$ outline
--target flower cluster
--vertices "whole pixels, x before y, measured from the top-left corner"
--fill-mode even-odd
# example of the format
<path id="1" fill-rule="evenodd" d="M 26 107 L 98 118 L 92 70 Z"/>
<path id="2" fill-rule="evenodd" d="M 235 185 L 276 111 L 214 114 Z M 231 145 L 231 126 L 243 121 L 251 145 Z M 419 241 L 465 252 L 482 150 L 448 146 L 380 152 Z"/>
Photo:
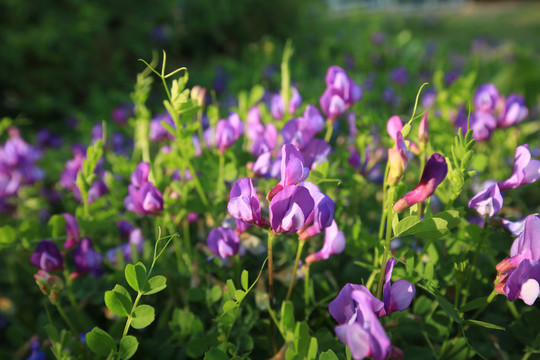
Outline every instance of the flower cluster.
<path id="1" fill-rule="evenodd" d="M 337 66 L 331 66 L 328 70 L 325 78 L 326 84 L 326 88 L 319 100 L 320 105 L 323 112 L 328 119 L 332 123 L 348 109 L 353 104 L 362 98 L 362 88 L 353 81 L 341 67 Z"/>

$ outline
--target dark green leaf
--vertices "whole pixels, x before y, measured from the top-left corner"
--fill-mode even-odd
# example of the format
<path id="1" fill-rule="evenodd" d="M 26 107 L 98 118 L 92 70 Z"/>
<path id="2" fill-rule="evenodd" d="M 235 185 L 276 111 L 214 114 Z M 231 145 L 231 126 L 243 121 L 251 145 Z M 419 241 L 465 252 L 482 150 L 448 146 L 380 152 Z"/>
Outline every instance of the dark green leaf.
<path id="1" fill-rule="evenodd" d="M 152 323 L 155 317 L 155 311 L 153 307 L 149 305 L 141 305 L 134 309 L 133 316 L 131 326 L 136 329 L 141 329 L 146 327 Z"/>
<path id="2" fill-rule="evenodd" d="M 403 225 L 404 229 L 403 231 L 395 234 L 395 236 L 417 235 L 417 236 L 425 238 L 437 238 L 447 233 L 452 228 L 458 225 L 461 219 L 459 211 L 455 210 L 448 210 L 437 214 L 430 218 L 426 218 L 418 223 L 411 226 L 412 220 L 407 220 L 407 223 Z M 399 223 L 397 227 L 399 227 Z"/>
<path id="3" fill-rule="evenodd" d="M 489 297 L 482 297 L 473 300 L 464 305 L 460 310 L 461 312 L 465 312 L 477 309 L 487 304 L 487 298 Z"/>
<path id="4" fill-rule="evenodd" d="M 437 294 L 436 296 L 437 300 L 438 301 L 440 306 L 447 315 L 455 321 L 461 325 L 462 321 L 458 313 L 455 308 L 446 298 L 442 296 Z"/>
<path id="5" fill-rule="evenodd" d="M 138 341 L 134 336 L 128 335 L 121 339 L 119 347 L 119 351 L 120 359 L 123 360 L 127 360 L 131 358 L 136 353 L 138 346 Z"/>
<path id="6" fill-rule="evenodd" d="M 473 325 L 491 329 L 502 330 L 503 330 L 504 332 L 505 328 L 497 325 L 481 321 L 475 320 L 465 320 L 464 323 L 467 324 Z"/>
<path id="7" fill-rule="evenodd" d="M 89 348 L 95 353 L 101 356 L 107 357 L 112 351 L 116 351 L 116 345 L 114 340 L 108 333 L 97 327 L 96 326 L 93 330 L 86 334 L 86 342 Z"/>
<path id="8" fill-rule="evenodd" d="M 319 360 L 338 360 L 338 358 L 335 353 L 332 350 L 328 350 L 328 351 L 321 353 L 319 357 Z"/>
<path id="9" fill-rule="evenodd" d="M 229 357 L 221 350 L 215 347 L 212 347 L 205 355 L 204 360 L 229 360 Z"/>

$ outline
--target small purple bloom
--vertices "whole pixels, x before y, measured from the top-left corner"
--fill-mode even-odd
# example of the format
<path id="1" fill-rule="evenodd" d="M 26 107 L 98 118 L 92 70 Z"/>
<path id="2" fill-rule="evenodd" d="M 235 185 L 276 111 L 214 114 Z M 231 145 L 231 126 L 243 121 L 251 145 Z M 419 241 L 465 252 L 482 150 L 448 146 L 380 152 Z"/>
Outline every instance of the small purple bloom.
<path id="1" fill-rule="evenodd" d="M 387 315 L 393 312 L 406 310 L 410 305 L 416 291 L 414 285 L 407 281 L 402 279 L 399 279 L 391 285 L 391 279 L 393 268 L 397 261 L 395 258 L 390 258 L 386 264 L 385 273 L 385 280 L 383 290 L 384 313 L 379 313 L 379 317 Z"/>
<path id="2" fill-rule="evenodd" d="M 238 180 L 233 186 L 230 193 L 230 200 L 228 204 L 228 212 L 233 218 L 241 220 L 248 224 L 252 224 L 263 227 L 267 227 L 267 222 L 261 215 L 260 203 L 252 181 L 250 178 L 245 177 Z"/>
<path id="3" fill-rule="evenodd" d="M 58 271 L 63 269 L 63 259 L 61 254 L 56 245 L 52 241 L 42 240 L 37 246 L 30 258 L 30 262 L 35 266 L 47 272 Z"/>
<path id="4" fill-rule="evenodd" d="M 395 141 L 397 141 L 397 133 L 402 131 L 403 127 L 403 125 L 402 121 L 399 116 L 395 115 L 388 119 L 386 127 L 388 135 Z"/>
<path id="5" fill-rule="evenodd" d="M 353 81 L 341 67 L 333 65 L 329 68 L 326 75 L 325 80 L 327 87 L 336 90 L 336 94 L 343 99 L 346 105 L 346 108 L 350 107 L 352 104 L 360 100 L 362 96 L 362 88 Z"/>
<path id="6" fill-rule="evenodd" d="M 111 114 L 112 119 L 118 124 L 121 125 L 126 125 L 128 120 L 133 114 L 134 108 L 133 104 L 126 104 L 113 109 L 113 110 Z"/>
<path id="7" fill-rule="evenodd" d="M 172 140 L 174 139 L 174 135 L 169 132 L 161 123 L 164 122 L 171 126 L 175 130 L 175 125 L 172 118 L 168 112 L 167 112 L 156 115 L 150 122 L 150 126 L 149 139 L 152 141 L 157 142 L 162 141 L 167 139 Z"/>
<path id="8" fill-rule="evenodd" d="M 332 317 L 340 324 L 348 323 L 355 318 L 357 305 L 352 297 L 352 292 L 359 291 L 363 292 L 370 297 L 371 307 L 372 311 L 378 314 L 384 307 L 384 303 L 372 295 L 370 291 L 364 286 L 355 284 L 347 283 L 340 291 L 338 295 L 329 305 L 329 311 Z"/>
<path id="9" fill-rule="evenodd" d="M 284 103 L 282 98 L 280 94 L 273 94 L 271 98 L 271 107 L 270 105 L 271 113 L 272 117 L 276 120 L 280 120 L 283 118 L 285 109 L 284 108 Z"/>
<path id="10" fill-rule="evenodd" d="M 493 133 L 497 126 L 497 121 L 495 117 L 490 113 L 477 111 L 471 114 L 469 121 L 468 116 L 464 109 L 461 109 L 458 114 L 456 121 L 456 126 L 462 129 L 464 135 L 469 128 L 473 130 L 473 138 L 479 141 L 486 141 L 490 139 Z"/>
<path id="11" fill-rule="evenodd" d="M 232 256 L 237 254 L 239 249 L 239 240 L 238 236 L 235 231 L 229 228 L 218 227 L 211 230 L 208 236 L 207 241 L 208 246 L 211 251 L 222 259 L 225 259 Z"/>
<path id="12" fill-rule="evenodd" d="M 468 204 L 469 208 L 475 209 L 481 216 L 489 215 L 490 218 L 497 214 L 502 207 L 503 203 L 503 199 L 500 190 L 499 186 L 495 183 L 486 188 L 477 194 L 470 200 Z"/>
<path id="13" fill-rule="evenodd" d="M 94 125 L 91 130 L 91 143 L 93 143 L 97 141 L 98 140 L 103 138 L 103 128 L 101 123 L 98 123 Z"/>
<path id="14" fill-rule="evenodd" d="M 522 185 L 532 183 L 536 181 L 540 178 L 540 160 L 531 160 L 531 156 L 528 144 L 517 146 L 515 153 L 513 171 L 511 176 L 506 180 L 498 183 L 500 190 L 503 191 L 510 189 L 516 189 Z"/>
<path id="15" fill-rule="evenodd" d="M 408 84 L 409 80 L 409 78 L 407 70 L 404 66 L 400 66 L 390 72 L 390 80 L 395 83 L 399 85 L 404 86 Z"/>
<path id="16" fill-rule="evenodd" d="M 331 255 L 336 254 L 340 254 L 345 250 L 346 242 L 344 234 L 341 230 L 340 232 L 334 219 L 331 225 L 325 229 L 325 233 L 324 244 L 322 249 L 306 257 L 306 264 L 310 264 L 316 261 L 324 260 L 328 259 Z"/>
<path id="17" fill-rule="evenodd" d="M 103 255 L 99 253 L 94 250 L 93 245 L 90 239 L 86 238 L 81 240 L 78 246 L 73 252 L 73 256 L 77 271 L 70 276 L 72 277 L 76 277 L 84 273 L 88 272 L 95 276 L 99 276 L 102 272 L 101 267 L 103 260 Z"/>
<path id="18" fill-rule="evenodd" d="M 319 188 L 314 184 L 310 182 L 304 182 L 300 184 L 307 188 L 314 201 L 314 206 L 313 210 L 305 222 L 304 226 L 299 231 L 300 239 L 303 240 L 320 233 L 326 228 L 327 228 L 333 224 L 335 206 L 333 200 L 325 194 L 321 192 Z"/>
<path id="19" fill-rule="evenodd" d="M 499 94 L 497 88 L 491 83 L 487 83 L 479 86 L 475 93 L 474 98 L 474 106 L 477 111 L 486 112 L 490 113 L 494 111 L 497 104 L 499 98 Z"/>
<path id="20" fill-rule="evenodd" d="M 257 135 L 253 137 L 252 143 L 251 150 L 252 155 L 257 156 L 267 152 L 273 152 L 276 146 L 278 137 L 278 133 L 277 129 L 274 124 L 270 123 L 263 126 L 262 124 L 257 130 Z"/>
<path id="21" fill-rule="evenodd" d="M 399 212 L 404 210 L 417 203 L 425 200 L 432 195 L 440 184 L 446 177 L 448 170 L 447 164 L 445 158 L 440 154 L 436 153 L 431 155 L 426 164 L 420 180 L 416 188 L 404 196 L 395 203 L 393 207 L 394 211 Z"/>
<path id="22" fill-rule="evenodd" d="M 503 112 L 500 117 L 498 121 L 498 127 L 505 128 L 516 124 L 524 120 L 528 115 L 528 108 L 526 107 L 525 100 L 522 95 L 516 94 L 512 94 L 506 99 Z"/>
<path id="23" fill-rule="evenodd" d="M 221 119 L 217 124 L 216 129 L 216 145 L 219 151 L 222 153 L 232 145 L 235 141 L 235 130 L 233 126 L 225 119 Z"/>
<path id="24" fill-rule="evenodd" d="M 433 89 L 430 89 L 424 93 L 422 97 L 421 103 L 423 108 L 426 109 L 431 108 L 435 103 L 437 96 L 437 91 Z"/>
<path id="25" fill-rule="evenodd" d="M 297 231 L 302 228 L 312 211 L 314 206 L 314 201 L 309 192 L 305 187 L 297 185 L 289 185 L 275 195 L 270 202 L 270 222 L 273 230 L 277 233 L 292 233 Z"/>
<path id="26" fill-rule="evenodd" d="M 129 211 L 144 215 L 153 214 L 159 214 L 163 209 L 163 199 L 161 194 L 157 188 L 150 182 L 145 182 L 139 189 L 132 185 L 128 186 L 129 195 L 124 200 L 125 207 Z"/>
<path id="27" fill-rule="evenodd" d="M 320 97 L 319 102 L 322 110 L 325 115 L 333 122 L 347 110 L 347 106 L 345 100 L 340 96 L 340 92 L 334 88 L 326 88 L 322 96 Z"/>
<path id="28" fill-rule="evenodd" d="M 282 156 L 281 161 L 281 179 L 279 183 L 271 189 L 266 198 L 270 201 L 279 191 L 288 186 L 297 184 L 307 178 L 309 174 L 309 169 L 304 166 L 304 159 L 302 154 L 297 147 L 291 144 L 286 144 L 282 146 L 281 152 Z"/>
<path id="29" fill-rule="evenodd" d="M 80 239 L 80 233 L 78 225 L 76 218 L 72 215 L 68 213 L 62 213 L 65 220 L 65 227 L 67 238 L 64 244 L 64 248 L 67 250 L 71 249 Z"/>
<path id="30" fill-rule="evenodd" d="M 150 170 L 150 166 L 149 163 L 145 162 L 140 162 L 137 166 L 135 170 L 133 172 L 130 177 L 131 184 L 137 187 L 141 187 L 144 183 L 148 182 L 148 178 Z"/>
<path id="31" fill-rule="evenodd" d="M 296 87 L 292 86 L 291 89 L 291 97 L 289 103 L 289 108 L 288 110 L 291 115 L 295 113 L 297 109 L 301 106 L 302 102 L 302 98 Z"/>

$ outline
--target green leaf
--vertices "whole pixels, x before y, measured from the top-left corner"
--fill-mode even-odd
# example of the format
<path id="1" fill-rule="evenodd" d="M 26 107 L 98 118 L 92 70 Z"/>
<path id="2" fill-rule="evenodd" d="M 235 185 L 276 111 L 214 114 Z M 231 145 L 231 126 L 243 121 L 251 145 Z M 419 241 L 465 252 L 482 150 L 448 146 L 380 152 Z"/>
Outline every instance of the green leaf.
<path id="1" fill-rule="evenodd" d="M 52 215 L 48 222 L 48 225 L 51 229 L 51 233 L 53 238 L 57 238 L 58 237 L 63 233 L 65 232 L 66 223 L 65 219 L 63 215 Z M 0 239 L 2 238 L 0 235 Z"/>
<path id="2" fill-rule="evenodd" d="M 311 337 L 311 338 L 308 351 L 306 358 L 308 360 L 316 360 L 317 356 L 318 348 L 318 342 L 316 338 L 315 337 Z"/>
<path id="3" fill-rule="evenodd" d="M 157 275 L 149 279 L 145 286 L 144 285 L 144 290 L 143 294 L 146 295 L 154 294 L 161 291 L 167 287 L 166 282 L 166 277 L 161 275 Z"/>
<path id="4" fill-rule="evenodd" d="M 235 294 L 236 288 L 232 280 L 230 279 L 229 278 L 226 282 L 230 297 L 232 298 L 230 299 L 235 299 Z"/>
<path id="5" fill-rule="evenodd" d="M 281 312 L 281 325 L 285 330 L 286 331 L 294 331 L 295 322 L 294 311 L 294 307 L 292 302 L 290 301 L 285 301 L 282 303 Z"/>
<path id="6" fill-rule="evenodd" d="M 236 290 L 235 293 L 235 299 L 239 302 L 241 302 L 243 300 L 247 293 L 245 291 L 241 290 Z"/>
<path id="7" fill-rule="evenodd" d="M 141 305 L 136 307 L 133 313 L 133 316 L 131 326 L 136 329 L 141 329 L 146 327 L 151 324 L 154 320 L 155 316 L 155 311 L 153 307 L 149 305 Z"/>
<path id="8" fill-rule="evenodd" d="M 428 262 L 425 267 L 424 270 L 424 276 L 427 280 L 431 281 L 433 279 L 434 271 L 434 266 L 432 262 Z"/>
<path id="9" fill-rule="evenodd" d="M 243 289 L 247 291 L 249 287 L 248 280 L 248 271 L 244 270 L 243 269 L 241 276 L 241 284 L 243 288 Z"/>
<path id="10" fill-rule="evenodd" d="M 125 269 L 125 277 L 129 285 L 136 291 L 140 291 L 145 288 L 147 274 L 146 273 L 146 269 L 144 265 L 139 261 L 136 265 L 128 264 Z"/>
<path id="11" fill-rule="evenodd" d="M 328 350 L 328 351 L 321 353 L 319 357 L 319 360 L 339 360 L 337 356 L 332 350 Z"/>
<path id="12" fill-rule="evenodd" d="M 106 357 L 112 352 L 110 351 L 116 351 L 116 345 L 114 340 L 108 333 L 101 329 L 96 326 L 94 329 L 86 334 L 86 342 L 88 346 L 92 351 L 98 355 Z"/>
<path id="13" fill-rule="evenodd" d="M 107 308 L 115 314 L 122 317 L 127 317 L 131 311 L 132 305 L 132 300 L 127 290 L 123 286 L 116 284 L 112 291 L 106 291 L 104 297 Z"/>
<path id="14" fill-rule="evenodd" d="M 420 221 L 417 216 L 409 216 L 404 218 L 396 224 L 393 224 L 393 230 L 396 237 L 400 236 L 401 235 L 412 227 L 420 222 Z"/>
<path id="15" fill-rule="evenodd" d="M 229 300 L 230 301 L 226 301 L 223 306 L 223 313 L 225 313 L 237 307 L 237 303 L 235 301 Z"/>
<path id="16" fill-rule="evenodd" d="M 436 294 L 436 298 L 440 306 L 447 315 L 459 324 L 463 322 L 460 317 L 454 306 L 447 299 L 441 295 Z"/>
<path id="17" fill-rule="evenodd" d="M 449 232 L 450 229 L 458 225 L 461 220 L 460 213 L 456 210 L 448 210 L 437 214 L 430 218 L 426 218 L 416 224 L 412 224 L 412 220 L 408 220 L 403 226 L 403 231 L 396 233 L 395 236 L 417 235 L 417 236 L 425 238 L 437 238 Z M 400 228 L 399 223 L 395 228 Z"/>
<path id="18" fill-rule="evenodd" d="M 309 327 L 306 322 L 300 322 L 296 324 L 295 333 L 295 337 L 294 341 L 296 350 L 298 354 L 302 355 L 303 358 L 307 355 L 311 339 L 310 335 L 310 331 Z"/>
<path id="19" fill-rule="evenodd" d="M 403 127 L 401 131 L 404 138 L 407 137 L 410 132 L 411 128 L 411 127 L 410 123 L 406 123 Z"/>
<path id="20" fill-rule="evenodd" d="M 466 312 L 477 309 L 487 304 L 487 301 L 488 297 L 480 297 L 469 302 L 463 306 L 461 307 L 460 311 L 462 312 Z"/>
<path id="21" fill-rule="evenodd" d="M 207 300 L 209 304 L 212 304 L 220 300 L 222 296 L 222 290 L 220 286 L 218 285 L 214 285 L 211 289 L 207 289 L 206 296 Z"/>
<path id="22" fill-rule="evenodd" d="M 0 244 L 4 245 L 8 245 L 14 243 L 16 239 L 16 234 L 15 230 L 11 227 L 7 225 L 6 226 L 0 227 Z"/>
<path id="23" fill-rule="evenodd" d="M 122 360 L 126 360 L 131 358 L 136 353 L 138 346 L 138 341 L 134 336 L 128 335 L 121 339 L 119 347 L 119 351 L 120 359 Z"/>
<path id="24" fill-rule="evenodd" d="M 204 360 L 229 360 L 229 357 L 221 350 L 215 347 L 212 347 L 209 351 L 205 353 L 205 355 Z"/>
<path id="25" fill-rule="evenodd" d="M 505 331 L 505 328 L 497 325 L 481 321 L 475 320 L 465 320 L 464 323 L 476 326 L 492 329 Z"/>

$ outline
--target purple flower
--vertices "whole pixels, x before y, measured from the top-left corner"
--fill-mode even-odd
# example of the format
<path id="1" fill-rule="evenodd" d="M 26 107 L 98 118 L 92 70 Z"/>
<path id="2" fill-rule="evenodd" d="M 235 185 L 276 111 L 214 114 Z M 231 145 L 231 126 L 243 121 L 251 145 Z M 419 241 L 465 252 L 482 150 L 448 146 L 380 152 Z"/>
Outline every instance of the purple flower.
<path id="1" fill-rule="evenodd" d="M 64 248 L 67 250 L 71 249 L 80 239 L 80 233 L 78 225 L 76 218 L 72 215 L 68 213 L 62 213 L 65 220 L 65 227 L 67 238 L 64 244 Z"/>
<path id="2" fill-rule="evenodd" d="M 310 194 L 309 190 L 302 186 L 296 185 L 289 185 L 277 193 L 272 199 L 270 203 L 270 221 L 272 229 L 277 233 L 292 233 L 297 231 L 302 228 L 312 211 L 314 206 L 314 201 Z"/>
<path id="3" fill-rule="evenodd" d="M 222 227 L 218 227 L 211 230 L 208 236 L 207 241 L 208 246 L 211 251 L 222 259 L 225 259 L 232 256 L 237 254 L 239 249 L 239 239 L 237 235 L 234 230 L 227 228 Z"/>
<path id="4" fill-rule="evenodd" d="M 525 100 L 522 95 L 516 94 L 512 94 L 506 99 L 503 112 L 500 117 L 498 121 L 498 127 L 505 128 L 516 124 L 522 121 L 527 117 L 528 113 L 528 108 L 526 107 Z"/>
<path id="5" fill-rule="evenodd" d="M 437 91 L 433 89 L 430 89 L 424 93 L 422 97 L 421 103 L 423 108 L 426 109 L 431 108 L 435 103 L 437 96 Z"/>
<path id="6" fill-rule="evenodd" d="M 394 133 L 396 134 L 395 147 L 388 149 L 388 162 L 389 166 L 388 181 L 391 184 L 397 184 L 401 179 L 408 164 L 408 156 L 407 147 L 404 141 L 401 131 Z"/>
<path id="7" fill-rule="evenodd" d="M 286 144 L 282 146 L 281 152 L 282 156 L 281 161 L 281 179 L 279 183 L 271 189 L 266 198 L 270 201 L 279 191 L 288 186 L 297 184 L 307 178 L 309 174 L 309 169 L 304 166 L 304 159 L 302 154 L 297 147 L 291 144 Z"/>
<path id="8" fill-rule="evenodd" d="M 356 316 L 356 308 L 358 304 L 353 300 L 352 295 L 353 292 L 358 291 L 363 292 L 370 297 L 371 306 L 372 312 L 379 313 L 384 307 L 384 303 L 372 295 L 370 291 L 364 286 L 355 284 L 347 283 L 341 290 L 336 298 L 329 305 L 329 311 L 332 317 L 340 324 L 348 323 Z"/>
<path id="9" fill-rule="evenodd" d="M 344 234 L 341 230 L 340 232 L 334 219 L 331 225 L 325 229 L 325 233 L 324 244 L 322 249 L 306 257 L 306 264 L 310 264 L 316 261 L 324 260 L 328 259 L 331 255 L 336 254 L 340 254 L 345 250 L 346 242 Z"/>
<path id="10" fill-rule="evenodd" d="M 139 255 L 142 254 L 143 248 L 144 240 L 141 229 L 133 227 L 129 222 L 125 221 L 120 221 L 116 223 L 118 225 L 121 237 L 130 237 L 128 242 L 115 247 L 107 251 L 106 256 L 107 260 L 112 264 L 117 264 L 117 255 L 119 249 L 125 261 L 131 261 L 133 257 L 132 256 L 132 248 L 134 248 Z"/>
<path id="11" fill-rule="evenodd" d="M 233 186 L 230 193 L 230 200 L 228 204 L 228 212 L 233 218 L 241 220 L 247 223 L 263 227 L 267 227 L 268 225 L 266 220 L 262 218 L 261 214 L 260 203 L 252 181 L 250 178 L 245 177 L 238 180 Z"/>
<path id="12" fill-rule="evenodd" d="M 497 120 L 492 114 L 484 112 L 476 112 L 472 113 L 468 121 L 468 116 L 464 109 L 461 109 L 458 114 L 456 120 L 456 127 L 461 128 L 464 135 L 469 128 L 473 130 L 473 138 L 479 141 L 485 141 L 490 139 L 493 133 L 497 126 Z"/>
<path id="13" fill-rule="evenodd" d="M 44 240 L 37 245 L 35 250 L 32 254 L 30 258 L 30 262 L 35 266 L 47 272 L 58 271 L 63 269 L 63 259 L 61 254 L 56 245 L 52 241 Z"/>
<path id="14" fill-rule="evenodd" d="M 397 141 L 397 133 L 402 131 L 403 127 L 403 124 L 399 116 L 395 115 L 388 119 L 386 127 L 388 135 L 395 141 Z"/>
<path id="15" fill-rule="evenodd" d="M 342 98 L 345 103 L 347 108 L 351 106 L 354 103 L 360 100 L 362 96 L 362 88 L 353 81 L 341 67 L 333 65 L 329 68 L 326 75 L 325 80 L 327 87 L 335 90 L 337 95 Z"/>
<path id="16" fill-rule="evenodd" d="M 113 109 L 113 110 L 111 114 L 112 119 L 118 124 L 121 125 L 126 125 L 128 120 L 133 114 L 134 108 L 133 104 L 126 104 Z"/>
<path id="17" fill-rule="evenodd" d="M 397 261 L 395 258 L 390 258 L 386 264 L 385 273 L 385 280 L 383 288 L 383 293 L 384 311 L 379 312 L 379 317 L 381 317 L 396 311 L 402 311 L 408 308 L 415 294 L 415 287 L 408 281 L 400 279 L 391 284 L 391 279 L 393 268 Z"/>
<path id="18" fill-rule="evenodd" d="M 292 119 L 286 123 L 282 130 L 283 139 L 285 143 L 296 145 L 299 149 L 303 149 L 318 132 L 324 129 L 324 119 L 316 107 L 312 105 L 308 105 L 304 113 L 303 117 Z"/>
<path id="19" fill-rule="evenodd" d="M 30 345 L 31 351 L 30 355 L 25 359 L 27 360 L 46 360 L 47 358 L 46 354 L 40 349 L 40 342 L 39 337 L 35 336 L 32 340 Z"/>
<path id="20" fill-rule="evenodd" d="M 288 110 L 291 115 L 295 113 L 297 109 L 301 106 L 302 102 L 302 98 L 296 87 L 292 86 L 291 87 L 291 97 L 289 103 L 289 108 Z"/>
<path id="21" fill-rule="evenodd" d="M 441 154 L 436 153 L 431 155 L 426 164 L 420 180 L 415 189 L 408 193 L 396 202 L 393 207 L 394 211 L 400 212 L 419 202 L 424 201 L 434 193 L 436 189 L 445 178 L 448 171 L 446 160 Z"/>
<path id="22" fill-rule="evenodd" d="M 273 152 L 275 148 L 277 143 L 278 133 L 277 129 L 274 124 L 270 123 L 263 126 L 262 124 L 257 130 L 257 135 L 253 137 L 252 143 L 251 150 L 252 155 L 257 156 L 267 152 Z"/>
<path id="23" fill-rule="evenodd" d="M 144 215 L 153 214 L 159 214 L 163 209 L 163 199 L 161 194 L 157 188 L 150 182 L 146 182 L 139 188 L 132 185 L 128 186 L 129 195 L 124 200 L 124 204 L 127 210 L 133 212 Z"/>
<path id="24" fill-rule="evenodd" d="M 171 126 L 175 130 L 175 125 L 172 118 L 168 112 L 167 112 L 156 115 L 150 122 L 150 126 L 149 139 L 156 142 L 162 141 L 167 139 L 172 140 L 174 139 L 174 135 L 170 133 L 161 123 L 164 122 Z"/>
<path id="25" fill-rule="evenodd" d="M 395 83 L 399 85 L 404 86 L 408 84 L 409 80 L 409 78 L 407 70 L 404 66 L 400 66 L 390 72 L 390 80 Z"/>
<path id="26" fill-rule="evenodd" d="M 276 120 L 280 120 L 283 118 L 285 109 L 284 108 L 284 103 L 282 98 L 280 94 L 273 94 L 271 98 L 271 107 L 270 105 L 271 113 L 272 117 Z"/>
<path id="27" fill-rule="evenodd" d="M 347 106 L 345 100 L 340 96 L 340 92 L 334 88 L 326 88 L 322 96 L 320 97 L 319 102 L 322 110 L 325 115 L 333 122 L 347 110 Z"/>
<path id="28" fill-rule="evenodd" d="M 221 119 L 217 124 L 216 129 L 216 143 L 218 150 L 222 153 L 232 145 L 235 141 L 235 130 L 233 126 L 225 119 Z"/>
<path id="29" fill-rule="evenodd" d="M 486 112 L 493 112 L 497 104 L 499 98 L 499 94 L 497 88 L 491 83 L 487 83 L 479 86 L 475 93 L 474 98 L 474 106 L 477 111 Z"/>
<path id="30" fill-rule="evenodd" d="M 508 231 L 513 235 L 516 236 L 523 232 L 526 219 L 526 218 L 513 222 L 509 220 L 503 218 L 502 220 L 502 224 L 506 229 Z"/>
<path id="31" fill-rule="evenodd" d="M 245 232 L 251 225 L 239 219 L 235 219 L 235 223 L 236 231 L 237 234 L 241 234 Z"/>
<path id="32" fill-rule="evenodd" d="M 38 131 L 36 138 L 37 143 L 39 148 L 43 149 L 44 148 L 48 147 L 57 148 L 61 146 L 62 144 L 62 140 L 59 136 L 52 134 L 49 130 L 45 129 L 42 129 Z"/>
<path id="33" fill-rule="evenodd" d="M 150 167 L 149 163 L 145 162 L 140 162 L 137 166 L 135 170 L 133 172 L 130 177 L 131 184 L 137 187 L 141 187 L 144 183 L 148 182 L 148 176 L 150 171 Z"/>
<path id="34" fill-rule="evenodd" d="M 540 160 L 531 160 L 531 156 L 528 144 L 517 146 L 515 153 L 513 171 L 511 176 L 506 180 L 498 183 L 500 190 L 503 191 L 510 189 L 516 189 L 522 185 L 532 183 L 536 181 L 540 178 Z"/>
<path id="35" fill-rule="evenodd" d="M 427 111 L 422 118 L 422 119 L 419 126 L 418 133 L 419 142 L 425 146 L 425 144 L 427 144 L 429 136 L 428 137 L 429 129 L 429 125 L 427 117 L 428 113 Z"/>
<path id="36" fill-rule="evenodd" d="M 477 194 L 470 200 L 468 204 L 469 208 L 475 209 L 481 216 L 489 215 L 489 217 L 492 217 L 498 213 L 502 207 L 503 203 L 503 199 L 498 185 L 496 183 L 489 186 Z"/>
<path id="37" fill-rule="evenodd" d="M 69 277 L 76 277 L 84 273 L 88 272 L 95 276 L 100 275 L 102 271 L 101 269 L 101 265 L 103 261 L 103 255 L 102 255 L 94 250 L 93 245 L 90 239 L 86 238 L 81 240 L 78 246 L 73 252 L 73 256 L 77 271 Z"/>
<path id="38" fill-rule="evenodd" d="M 325 194 L 321 192 L 319 188 L 314 184 L 310 182 L 304 182 L 300 184 L 309 190 L 309 192 L 314 201 L 314 206 L 313 210 L 305 222 L 303 227 L 299 231 L 300 239 L 304 240 L 321 232 L 333 224 L 335 206 L 333 200 Z"/>
<path id="39" fill-rule="evenodd" d="M 320 164 L 328 160 L 328 156 L 333 151 L 331 147 L 325 140 L 316 138 L 310 141 L 304 149 L 302 149 L 302 153 L 304 158 L 304 166 L 309 169 L 314 169 Z"/>

